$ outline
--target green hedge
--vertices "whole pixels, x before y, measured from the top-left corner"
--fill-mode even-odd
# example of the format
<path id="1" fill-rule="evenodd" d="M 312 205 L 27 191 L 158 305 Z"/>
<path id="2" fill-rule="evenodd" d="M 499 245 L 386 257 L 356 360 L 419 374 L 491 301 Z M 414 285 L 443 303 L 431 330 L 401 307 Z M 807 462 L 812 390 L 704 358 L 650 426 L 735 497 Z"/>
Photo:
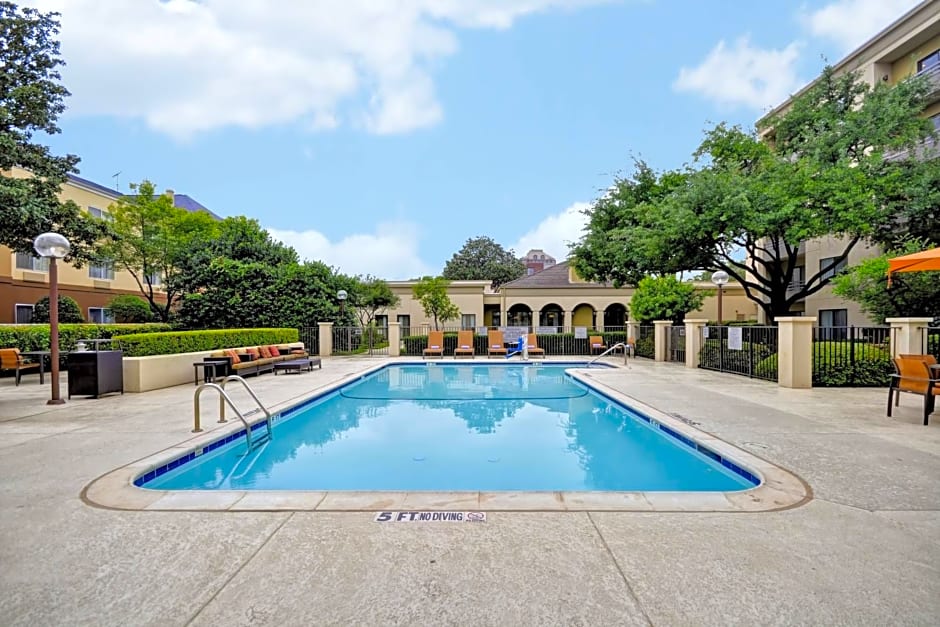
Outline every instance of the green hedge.
<path id="1" fill-rule="evenodd" d="M 649 336 L 637 338 L 635 346 L 635 353 L 637 356 L 651 359 L 655 358 L 655 339 L 654 335 L 647 335 Z"/>
<path id="2" fill-rule="evenodd" d="M 81 324 L 65 323 L 59 325 L 60 348 L 64 351 L 75 349 L 77 340 L 82 339 L 107 339 L 118 335 L 139 334 L 168 331 L 172 329 L 171 325 L 163 323 L 137 324 Z M 49 325 L 13 325 L 11 326 L 0 326 L 0 348 L 18 348 L 22 351 L 50 350 Z"/>
<path id="3" fill-rule="evenodd" d="M 239 347 L 289 343 L 298 341 L 298 330 L 293 328 L 261 328 L 257 329 L 236 329 L 143 333 L 117 336 L 113 338 L 112 347 L 124 351 L 125 356 L 131 357 L 186 353 Z"/>
<path id="4" fill-rule="evenodd" d="M 727 340 L 707 339 L 699 353 L 700 367 L 717 370 L 720 368 L 724 371 L 764 378 L 776 378 L 777 366 L 775 347 L 770 345 L 757 342 L 742 342 L 742 350 L 729 350 Z M 772 358 L 773 362 L 767 361 Z"/>
<path id="5" fill-rule="evenodd" d="M 576 339 L 573 333 L 558 333 L 556 334 L 536 334 L 536 340 L 539 348 L 543 349 L 547 355 L 557 355 L 586 356 L 590 355 L 589 339 Z M 428 343 L 427 335 L 411 335 L 403 338 L 402 356 L 421 356 Z M 615 332 L 589 332 L 589 335 L 601 335 L 608 347 L 619 342 L 626 342 L 626 333 L 619 331 Z M 488 335 L 474 334 L 474 350 L 476 355 L 488 355 Z M 457 332 L 444 333 L 444 352 L 445 356 L 451 356 L 457 345 Z"/>

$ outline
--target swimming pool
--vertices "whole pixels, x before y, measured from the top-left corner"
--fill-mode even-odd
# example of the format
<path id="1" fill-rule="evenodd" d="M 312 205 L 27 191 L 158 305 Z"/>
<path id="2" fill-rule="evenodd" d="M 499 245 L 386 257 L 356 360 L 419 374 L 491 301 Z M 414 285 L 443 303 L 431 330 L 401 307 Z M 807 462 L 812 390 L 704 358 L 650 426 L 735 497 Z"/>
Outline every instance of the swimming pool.
<path id="1" fill-rule="evenodd" d="M 151 471 L 133 482 L 140 487 L 163 490 L 492 491 L 731 491 L 751 489 L 759 482 L 755 475 L 689 438 L 606 397 L 564 373 L 575 364 L 517 364 L 496 363 L 484 365 L 392 364 L 276 417 L 273 438 L 247 455 L 244 435 L 190 453 L 171 467 Z"/>

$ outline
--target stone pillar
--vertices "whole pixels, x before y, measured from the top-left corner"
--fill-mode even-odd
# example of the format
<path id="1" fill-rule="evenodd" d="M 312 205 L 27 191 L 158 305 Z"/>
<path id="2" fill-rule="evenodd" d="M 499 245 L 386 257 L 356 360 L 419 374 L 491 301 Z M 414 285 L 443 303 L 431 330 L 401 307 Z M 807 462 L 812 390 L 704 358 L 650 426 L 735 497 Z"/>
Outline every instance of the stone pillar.
<path id="1" fill-rule="evenodd" d="M 791 316 L 774 319 L 778 325 L 778 383 L 781 387 L 807 389 L 812 387 L 813 363 L 813 328 L 816 322 L 816 317 Z"/>
<path id="2" fill-rule="evenodd" d="M 669 335 L 672 325 L 672 321 L 668 320 L 658 320 L 654 322 L 654 349 L 655 361 L 668 361 L 669 343 Z"/>
<path id="3" fill-rule="evenodd" d="M 905 317 L 901 318 L 887 318 L 886 322 L 891 325 L 891 352 L 893 358 L 903 354 L 926 354 L 926 345 L 927 335 L 925 330 L 932 319 L 928 317 Z"/>
<path id="4" fill-rule="evenodd" d="M 628 342 L 632 338 L 634 341 L 638 339 L 639 333 L 639 328 L 640 324 L 638 321 L 628 320 L 625 329 Z"/>
<path id="5" fill-rule="evenodd" d="M 388 353 L 390 357 L 396 357 L 400 356 L 401 350 L 401 326 L 399 322 L 388 322 L 388 340 L 389 342 Z"/>
<path id="6" fill-rule="evenodd" d="M 698 368 L 700 361 L 699 357 L 704 342 L 702 329 L 707 325 L 708 319 L 689 319 L 684 319 L 685 329 L 685 365 L 689 368 Z"/>
<path id="7" fill-rule="evenodd" d="M 332 355 L 333 341 L 333 322 L 318 322 L 319 350 L 319 356 L 324 357 L 328 357 Z"/>

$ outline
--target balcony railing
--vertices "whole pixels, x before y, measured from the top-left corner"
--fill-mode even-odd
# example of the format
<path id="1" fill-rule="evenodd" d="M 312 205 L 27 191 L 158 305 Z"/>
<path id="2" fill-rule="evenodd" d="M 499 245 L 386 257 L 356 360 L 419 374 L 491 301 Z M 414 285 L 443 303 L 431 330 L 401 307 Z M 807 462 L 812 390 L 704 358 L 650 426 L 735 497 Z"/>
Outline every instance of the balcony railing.
<path id="1" fill-rule="evenodd" d="M 936 64 L 932 66 L 924 69 L 917 73 L 915 76 L 920 77 L 927 77 L 928 80 L 932 88 L 929 94 L 930 98 L 940 93 L 940 64 Z"/>

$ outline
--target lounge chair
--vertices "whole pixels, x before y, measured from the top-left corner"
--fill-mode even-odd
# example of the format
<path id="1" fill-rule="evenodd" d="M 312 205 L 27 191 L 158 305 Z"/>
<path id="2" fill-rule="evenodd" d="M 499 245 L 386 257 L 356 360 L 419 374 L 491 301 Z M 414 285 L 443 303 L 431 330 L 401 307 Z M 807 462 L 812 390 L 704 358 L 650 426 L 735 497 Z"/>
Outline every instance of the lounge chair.
<path id="1" fill-rule="evenodd" d="M 602 336 L 589 336 L 589 343 L 592 355 L 596 352 L 603 352 L 608 348 L 606 344 L 604 344 Z"/>
<path id="2" fill-rule="evenodd" d="M 544 350 L 538 347 L 537 342 L 537 337 L 535 333 L 528 333 L 526 341 L 528 354 L 531 356 L 538 355 L 544 358 L 545 354 Z"/>
<path id="3" fill-rule="evenodd" d="M 940 379 L 931 374 L 931 369 L 925 360 L 918 358 L 910 358 L 898 357 L 893 360 L 897 372 L 891 376 L 887 408 L 887 416 L 892 417 L 892 399 L 895 406 L 899 405 L 900 392 L 912 393 L 924 397 L 923 414 L 923 425 L 928 425 L 929 414 L 934 411 L 936 398 L 940 393 Z"/>
<path id="4" fill-rule="evenodd" d="M 504 345 L 504 341 L 503 332 L 496 330 L 488 330 L 488 357 L 499 356 L 504 356 L 507 354 L 507 350 Z"/>
<path id="5" fill-rule="evenodd" d="M 471 330 L 463 330 L 458 332 L 457 346 L 454 351 L 454 357 L 455 359 L 461 356 L 465 356 L 470 358 L 474 358 L 474 332 Z"/>
<path id="6" fill-rule="evenodd" d="M 40 374 L 40 384 L 44 383 L 43 378 L 43 374 L 39 362 L 31 361 L 22 356 L 18 348 L 9 348 L 5 349 L 0 349 L 0 370 L 15 370 L 15 385 L 19 386 L 22 374 L 35 371 Z"/>
<path id="7" fill-rule="evenodd" d="M 899 356 L 900 358 L 922 360 L 926 362 L 928 366 L 936 365 L 937 361 L 936 357 L 931 354 L 900 354 Z"/>
<path id="8" fill-rule="evenodd" d="M 629 337 L 626 342 L 624 350 L 626 354 L 632 357 L 636 357 L 636 339 L 633 337 Z"/>
<path id="9" fill-rule="evenodd" d="M 428 346 L 423 351 L 423 357 L 426 358 L 432 356 L 443 357 L 444 346 L 443 337 L 443 331 L 430 331 L 428 337 Z"/>

